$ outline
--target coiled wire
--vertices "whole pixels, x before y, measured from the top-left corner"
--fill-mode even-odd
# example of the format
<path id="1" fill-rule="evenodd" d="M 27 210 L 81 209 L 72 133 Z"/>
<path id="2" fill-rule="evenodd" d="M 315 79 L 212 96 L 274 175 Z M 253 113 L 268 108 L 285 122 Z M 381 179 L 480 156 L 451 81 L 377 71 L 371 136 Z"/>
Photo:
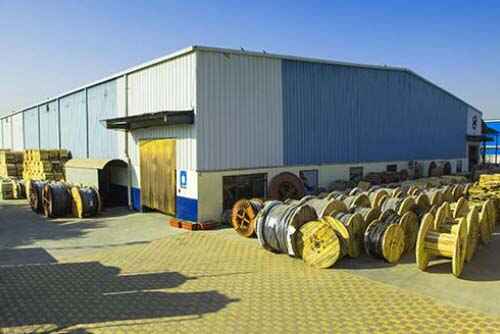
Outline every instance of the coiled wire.
<path id="1" fill-rule="evenodd" d="M 366 231 L 364 237 L 364 244 L 366 253 L 372 256 L 377 258 L 384 259 L 383 253 L 382 244 L 383 237 L 388 227 L 393 224 L 399 224 L 400 218 L 398 214 L 393 210 L 388 210 L 383 213 L 379 219 L 378 222 L 374 222 Z"/>
<path id="2" fill-rule="evenodd" d="M 72 203 L 72 198 L 67 185 L 61 182 L 47 183 L 43 191 L 47 193 L 46 194 L 47 201 L 44 205 L 44 211 L 46 216 L 53 218 L 59 217 L 63 217 L 68 215 L 70 211 Z"/>
<path id="3" fill-rule="evenodd" d="M 400 210 L 399 209 L 405 198 L 396 198 L 390 197 L 392 198 L 388 198 L 382 203 L 381 208 L 380 206 L 382 212 L 385 212 L 389 210 L 392 210 L 396 212 Z"/>
<path id="4" fill-rule="evenodd" d="M 43 190 L 47 182 L 43 181 L 39 181 L 33 180 L 30 182 L 29 197 L 30 205 L 33 211 L 37 213 L 38 213 L 42 212 L 43 208 Z"/>
<path id="5" fill-rule="evenodd" d="M 90 187 L 81 187 L 79 190 L 82 203 L 82 217 L 92 217 L 98 215 L 99 205 L 99 201 L 98 194 L 96 190 Z"/>
<path id="6" fill-rule="evenodd" d="M 262 247 L 272 252 L 279 253 L 288 253 L 287 240 L 288 224 L 288 220 L 286 219 L 297 206 L 287 205 L 279 201 L 269 201 L 259 213 L 257 219 L 257 233 L 258 239 Z"/>

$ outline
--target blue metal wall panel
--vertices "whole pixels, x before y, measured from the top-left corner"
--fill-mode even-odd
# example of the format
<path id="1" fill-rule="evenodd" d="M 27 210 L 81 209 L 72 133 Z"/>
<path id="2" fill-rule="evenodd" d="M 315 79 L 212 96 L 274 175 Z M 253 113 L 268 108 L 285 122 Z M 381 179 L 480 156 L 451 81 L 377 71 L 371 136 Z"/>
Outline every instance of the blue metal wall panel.
<path id="1" fill-rule="evenodd" d="M 41 149 L 59 149 L 59 119 L 57 107 L 57 102 L 55 101 L 50 103 L 39 106 L 40 114 L 39 112 L 40 124 L 40 145 Z"/>
<path id="2" fill-rule="evenodd" d="M 132 187 L 131 190 L 131 199 L 132 209 L 138 211 L 139 211 L 142 209 L 141 204 L 141 190 L 138 188 Z"/>
<path id="3" fill-rule="evenodd" d="M 176 217 L 180 219 L 196 222 L 198 218 L 198 200 L 179 196 L 176 196 Z"/>
<path id="4" fill-rule="evenodd" d="M 24 112 L 24 143 L 25 149 L 39 149 L 39 117 L 37 108 L 33 108 Z"/>
<path id="5" fill-rule="evenodd" d="M 120 148 L 124 145 L 120 145 L 120 141 L 124 142 L 124 137 L 123 132 L 107 130 L 100 121 L 104 119 L 114 118 L 124 116 L 119 114 L 117 103 L 117 82 L 116 80 L 93 87 L 88 90 L 88 106 L 89 128 L 89 158 L 102 159 L 116 158 L 120 157 Z"/>
<path id="6" fill-rule="evenodd" d="M 371 69 L 336 65 L 283 60 L 282 64 L 284 155 L 285 165 L 411 160 L 416 159 L 447 159 L 465 157 L 465 143 L 467 107 L 463 102 L 407 72 Z"/>
<path id="7" fill-rule="evenodd" d="M 85 91 L 81 91 L 60 99 L 60 106 L 61 110 L 60 114 L 61 122 L 61 148 L 70 150 L 73 158 L 87 158 L 87 130 L 86 107 Z"/>

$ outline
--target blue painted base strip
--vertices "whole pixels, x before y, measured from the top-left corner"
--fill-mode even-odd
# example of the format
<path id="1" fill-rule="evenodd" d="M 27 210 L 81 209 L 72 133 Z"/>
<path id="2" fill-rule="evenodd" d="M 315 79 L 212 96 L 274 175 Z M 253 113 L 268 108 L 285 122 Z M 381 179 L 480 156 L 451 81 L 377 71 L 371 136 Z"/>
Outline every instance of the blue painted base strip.
<path id="1" fill-rule="evenodd" d="M 177 196 L 176 199 L 176 217 L 183 220 L 187 220 L 196 222 L 198 218 L 197 207 L 197 200 L 184 197 Z"/>
<path id="2" fill-rule="evenodd" d="M 141 189 L 132 187 L 131 190 L 131 196 L 132 208 L 135 210 L 140 211 L 141 209 L 141 195 L 140 190 Z"/>

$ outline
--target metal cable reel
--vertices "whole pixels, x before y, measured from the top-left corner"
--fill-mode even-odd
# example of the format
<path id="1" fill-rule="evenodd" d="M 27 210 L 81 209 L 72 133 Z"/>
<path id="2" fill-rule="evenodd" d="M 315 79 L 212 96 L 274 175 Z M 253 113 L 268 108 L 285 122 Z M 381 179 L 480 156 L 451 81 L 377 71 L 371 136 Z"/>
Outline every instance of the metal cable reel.
<path id="1" fill-rule="evenodd" d="M 283 172 L 273 177 L 270 183 L 269 190 L 269 197 L 274 200 L 278 200 L 283 201 L 287 199 L 294 199 L 298 200 L 302 198 L 305 192 L 305 188 L 303 183 L 301 179 L 294 174 L 289 172 Z"/>
<path id="2" fill-rule="evenodd" d="M 405 248 L 405 236 L 403 228 L 400 226 L 399 221 L 400 217 L 393 211 L 381 215 L 381 217 L 370 224 L 366 230 L 364 236 L 364 246 L 367 254 L 377 258 L 383 259 L 389 263 L 394 263 L 398 262 Z"/>
<path id="3" fill-rule="evenodd" d="M 253 198 L 249 200 L 245 199 L 238 200 L 234 205 L 231 211 L 231 224 L 238 234 L 244 237 L 254 237 L 256 230 L 256 218 L 258 213 L 263 209 L 264 205 L 263 201 L 257 198 Z"/>
<path id="4" fill-rule="evenodd" d="M 433 215 L 428 212 L 423 218 L 418 234 L 416 248 L 416 258 L 418 269 L 425 271 L 432 257 L 442 257 L 451 258 L 452 262 L 452 272 L 454 276 L 459 277 L 462 273 L 466 255 L 467 233 L 467 225 L 466 218 L 459 218 L 454 233 L 444 233 L 435 228 L 435 219 Z"/>

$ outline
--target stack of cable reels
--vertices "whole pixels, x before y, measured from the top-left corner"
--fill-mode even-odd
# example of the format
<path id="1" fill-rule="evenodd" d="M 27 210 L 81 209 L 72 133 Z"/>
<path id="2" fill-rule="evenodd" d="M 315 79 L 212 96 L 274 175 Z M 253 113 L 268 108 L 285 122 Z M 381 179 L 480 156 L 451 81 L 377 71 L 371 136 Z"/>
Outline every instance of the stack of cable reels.
<path id="1" fill-rule="evenodd" d="M 264 206 L 264 202 L 257 198 L 253 198 L 249 200 L 247 199 L 242 199 L 236 202 L 233 206 L 231 212 L 231 216 L 230 220 L 232 225 L 236 232 L 242 236 L 247 238 L 255 236 L 256 230 L 256 218 L 258 213 L 262 210 Z"/>
<path id="2" fill-rule="evenodd" d="M 1 178 L 0 181 L 0 200 L 6 200 L 13 199 L 13 184 L 10 180 L 10 179 L 5 178 Z"/>
<path id="3" fill-rule="evenodd" d="M 454 233 L 444 233 L 439 231 L 439 225 L 436 227 L 434 223 L 435 219 L 431 213 L 427 213 L 423 218 L 418 234 L 416 248 L 416 255 L 417 265 L 420 270 L 424 271 L 428 268 L 431 258 L 436 257 L 440 257 L 451 258 L 452 268 L 452 272 L 454 276 L 459 277 L 462 273 L 466 255 L 467 233 L 467 225 L 466 218 L 459 218 L 457 226 L 454 229 Z"/>
<path id="4" fill-rule="evenodd" d="M 405 234 L 401 225 L 399 224 L 400 218 L 394 211 L 388 211 L 379 218 L 371 223 L 366 230 L 364 236 L 364 247 L 367 254 L 373 257 L 382 259 L 389 263 L 397 263 L 399 260 L 405 249 Z"/>
<path id="5" fill-rule="evenodd" d="M 492 200 L 485 201 L 482 205 L 476 204 L 471 204 L 462 196 L 457 202 L 450 205 L 451 210 L 454 218 L 458 218 L 467 217 L 470 212 L 473 208 L 479 210 L 478 222 L 479 236 L 482 243 L 486 245 L 490 241 L 495 229 L 495 219 L 496 211 Z"/>
<path id="6" fill-rule="evenodd" d="M 97 189 L 93 187 L 81 186 L 72 186 L 70 189 L 72 200 L 72 213 L 74 217 L 81 218 L 85 218 L 94 217 L 98 215 L 102 210 L 102 203 L 100 195 Z"/>

